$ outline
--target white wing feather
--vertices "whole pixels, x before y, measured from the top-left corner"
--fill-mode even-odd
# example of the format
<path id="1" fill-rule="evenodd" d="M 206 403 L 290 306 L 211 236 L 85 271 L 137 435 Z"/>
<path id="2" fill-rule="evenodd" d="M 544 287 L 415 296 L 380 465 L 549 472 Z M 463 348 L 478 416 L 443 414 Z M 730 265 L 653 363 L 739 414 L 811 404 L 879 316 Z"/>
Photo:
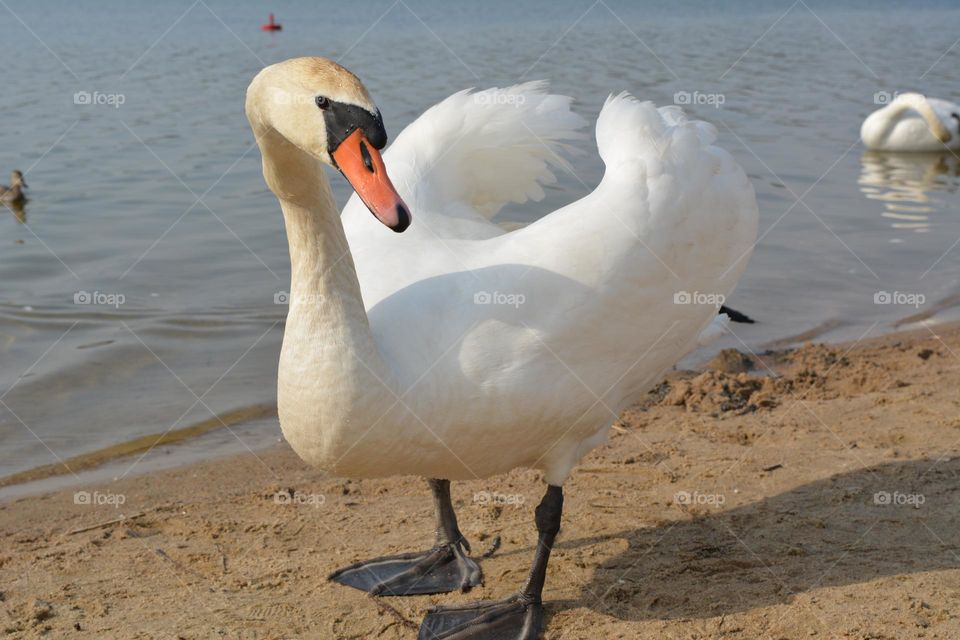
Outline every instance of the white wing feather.
<path id="1" fill-rule="evenodd" d="M 585 137 L 579 131 L 587 122 L 570 110 L 571 98 L 547 93 L 546 82 L 529 82 L 505 88 L 493 88 L 477 92 L 467 90 L 456 93 L 428 110 L 402 131 L 385 154 L 385 163 L 394 184 L 412 210 L 416 224 L 410 228 L 415 236 L 419 225 L 429 235 L 445 238 L 478 238 L 503 233 L 500 229 L 488 221 L 508 203 L 538 201 L 545 196 L 543 186 L 556 182 L 554 169 L 568 165 L 561 154 L 571 149 L 567 143 Z M 372 227 L 376 224 L 355 195 L 344 210 L 344 224 Z"/>

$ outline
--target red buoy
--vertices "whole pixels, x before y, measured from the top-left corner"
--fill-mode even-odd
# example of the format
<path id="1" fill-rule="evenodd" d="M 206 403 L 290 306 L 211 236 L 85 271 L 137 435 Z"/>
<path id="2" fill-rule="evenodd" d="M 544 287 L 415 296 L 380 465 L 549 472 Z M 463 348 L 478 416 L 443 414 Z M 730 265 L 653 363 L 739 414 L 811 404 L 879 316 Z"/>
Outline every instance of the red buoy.
<path id="1" fill-rule="evenodd" d="M 269 22 L 260 26 L 263 31 L 278 31 L 282 30 L 282 25 L 275 23 L 274 16 L 271 12 L 269 15 Z"/>

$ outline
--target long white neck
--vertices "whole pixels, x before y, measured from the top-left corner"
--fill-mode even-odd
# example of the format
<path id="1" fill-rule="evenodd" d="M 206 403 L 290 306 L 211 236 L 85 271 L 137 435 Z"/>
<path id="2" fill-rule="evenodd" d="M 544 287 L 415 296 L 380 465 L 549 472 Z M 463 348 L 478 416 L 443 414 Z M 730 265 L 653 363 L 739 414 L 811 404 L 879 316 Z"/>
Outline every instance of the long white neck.
<path id="1" fill-rule="evenodd" d="M 293 422 L 302 419 L 320 420 L 324 424 L 364 418 L 366 413 L 394 400 L 383 384 L 394 386 L 390 372 L 380 355 L 369 325 L 354 264 L 329 182 L 321 164 L 273 131 L 259 137 L 266 181 L 280 201 L 285 221 L 292 267 L 288 314 L 279 369 L 278 400 L 283 424 L 285 415 Z"/>
<path id="2" fill-rule="evenodd" d="M 882 141 L 887 139 L 906 111 L 914 111 L 922 117 L 933 136 L 945 143 L 951 140 L 952 135 L 940 118 L 926 97 L 920 94 L 911 93 L 899 95 L 890 105 L 876 112 L 869 128 L 869 136 L 876 141 Z"/>

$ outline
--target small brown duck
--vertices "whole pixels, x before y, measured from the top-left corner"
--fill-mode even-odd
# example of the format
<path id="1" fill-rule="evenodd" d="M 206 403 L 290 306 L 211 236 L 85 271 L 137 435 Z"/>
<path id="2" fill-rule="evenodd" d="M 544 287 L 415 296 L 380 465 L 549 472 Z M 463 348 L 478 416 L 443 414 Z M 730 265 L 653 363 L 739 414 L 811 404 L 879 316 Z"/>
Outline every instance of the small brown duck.
<path id="1" fill-rule="evenodd" d="M 13 170 L 10 175 L 10 180 L 11 184 L 9 187 L 0 185 L 0 202 L 7 203 L 21 203 L 27 200 L 24 190 L 28 185 L 25 183 L 22 172 L 18 170 Z"/>

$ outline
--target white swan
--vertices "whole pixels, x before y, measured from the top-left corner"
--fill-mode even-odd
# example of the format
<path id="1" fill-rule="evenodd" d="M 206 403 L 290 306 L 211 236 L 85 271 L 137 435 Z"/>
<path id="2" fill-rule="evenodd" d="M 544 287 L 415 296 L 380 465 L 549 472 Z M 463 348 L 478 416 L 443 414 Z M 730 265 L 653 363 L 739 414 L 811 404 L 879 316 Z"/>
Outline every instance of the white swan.
<path id="1" fill-rule="evenodd" d="M 335 573 L 333 579 L 368 591 L 395 595 L 440 592 L 477 585 L 481 573 L 456 525 L 448 480 L 487 477 L 524 465 L 542 470 L 549 489 L 536 512 L 539 543 L 529 579 L 518 595 L 500 602 L 431 610 L 421 628 L 421 638 L 535 638 L 542 624 L 541 595 L 549 553 L 560 524 L 563 483 L 578 460 L 603 441 L 618 413 L 641 397 L 680 358 L 694 347 L 717 313 L 714 304 L 677 304 L 715 300 L 734 289 L 756 236 L 757 209 L 752 187 L 736 161 L 713 144 L 715 129 L 704 123 L 688 121 L 677 107 L 658 108 L 623 94 L 608 99 L 597 121 L 597 142 L 607 170 L 597 190 L 524 228 L 505 234 L 488 219 L 507 203 L 540 197 L 559 160 L 556 149 L 575 139 L 580 119 L 568 111 L 569 99 L 545 94 L 538 84 L 452 96 L 408 126 L 384 156 L 397 187 L 391 185 L 378 151 L 387 141 L 379 113 L 360 81 L 343 68 L 325 59 L 303 57 L 261 70 L 248 89 L 246 111 L 262 152 L 265 181 L 280 201 L 287 229 L 292 266 L 290 305 L 279 368 L 278 407 L 284 436 L 303 459 L 334 474 L 359 478 L 407 474 L 429 477 L 437 512 L 437 542 L 430 551 L 362 562 Z M 322 164 L 337 166 L 358 193 L 339 217 Z M 410 229 L 400 236 L 373 222 L 367 209 L 394 231 Z"/>
<path id="2" fill-rule="evenodd" d="M 869 115 L 862 124 L 860 133 L 862 141 L 869 149 L 883 151 L 940 151 L 960 148 L 960 106 L 948 101 L 926 97 L 917 93 L 904 93 L 898 95 L 887 105 Z"/>

